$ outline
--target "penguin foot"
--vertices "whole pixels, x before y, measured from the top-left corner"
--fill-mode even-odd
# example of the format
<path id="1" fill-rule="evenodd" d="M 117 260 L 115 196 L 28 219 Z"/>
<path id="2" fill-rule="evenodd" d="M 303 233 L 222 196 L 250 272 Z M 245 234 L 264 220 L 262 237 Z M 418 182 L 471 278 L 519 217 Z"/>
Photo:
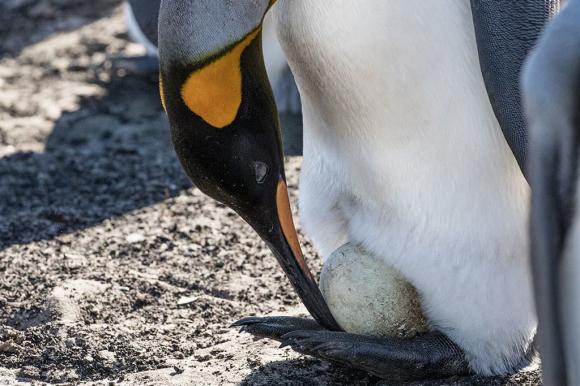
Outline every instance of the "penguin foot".
<path id="1" fill-rule="evenodd" d="M 378 377 L 398 382 L 418 381 L 470 374 L 469 365 L 461 349 L 447 337 L 440 333 L 431 333 L 408 339 L 389 337 L 373 337 L 325 330 L 313 320 L 291 317 L 252 317 L 243 319 L 231 325 L 260 338 L 268 338 L 282 342 L 281 347 L 288 346 L 300 353 L 361 370 Z"/>
<path id="2" fill-rule="evenodd" d="M 159 62 L 157 58 L 150 56 L 138 56 L 136 57 L 124 57 L 116 58 L 112 60 L 112 68 L 117 71 L 121 70 L 129 74 L 138 76 L 147 75 L 153 74 L 159 72 Z"/>
<path id="3" fill-rule="evenodd" d="M 304 330 L 313 331 L 322 331 L 325 329 L 314 320 L 305 318 L 293 317 L 276 316 L 274 317 L 246 317 L 232 324 L 230 327 L 240 327 L 240 332 L 244 332 L 249 333 L 259 338 L 265 338 L 275 340 L 282 342 L 283 341 L 282 337 L 287 334 L 296 331 Z"/>

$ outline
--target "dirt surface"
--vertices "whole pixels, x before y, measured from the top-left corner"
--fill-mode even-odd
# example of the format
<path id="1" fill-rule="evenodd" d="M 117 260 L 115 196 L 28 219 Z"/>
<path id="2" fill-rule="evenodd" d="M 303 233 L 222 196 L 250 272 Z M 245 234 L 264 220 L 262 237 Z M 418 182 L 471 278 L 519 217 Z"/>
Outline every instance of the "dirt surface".
<path id="1" fill-rule="evenodd" d="M 176 385 L 361 385 L 390 384 L 360 373 L 299 356 L 270 342 L 255 341 L 228 328 L 229 323 L 249 314 L 303 314 L 291 288 L 265 245 L 232 211 L 203 196 L 184 176 L 170 146 L 166 120 L 158 101 L 156 77 L 138 77 L 112 71 L 110 61 L 119 56 L 142 54 L 141 48 L 127 41 L 118 0 L 1 0 L 0 15 L 0 385 L 59 383 L 71 384 Z M 506 379 L 463 378 L 422 384 L 429 385 L 538 385 L 538 371 L 531 370 Z M 288 159 L 289 188 L 295 204 L 300 157 Z M 320 264 L 310 243 L 302 237 L 304 249 L 315 269 Z"/>

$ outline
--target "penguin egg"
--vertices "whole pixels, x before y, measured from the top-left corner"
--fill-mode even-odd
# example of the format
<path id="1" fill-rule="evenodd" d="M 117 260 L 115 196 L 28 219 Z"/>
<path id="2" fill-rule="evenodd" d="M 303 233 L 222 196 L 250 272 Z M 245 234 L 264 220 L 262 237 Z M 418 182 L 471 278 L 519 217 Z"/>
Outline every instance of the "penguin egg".
<path id="1" fill-rule="evenodd" d="M 321 291 L 333 315 L 340 326 L 347 332 L 364 335 L 410 337 L 427 330 L 426 322 L 421 310 L 420 300 L 414 287 L 403 278 L 400 273 L 379 259 L 353 244 L 347 243 L 332 253 L 325 262 L 322 269 L 320 281 Z"/>

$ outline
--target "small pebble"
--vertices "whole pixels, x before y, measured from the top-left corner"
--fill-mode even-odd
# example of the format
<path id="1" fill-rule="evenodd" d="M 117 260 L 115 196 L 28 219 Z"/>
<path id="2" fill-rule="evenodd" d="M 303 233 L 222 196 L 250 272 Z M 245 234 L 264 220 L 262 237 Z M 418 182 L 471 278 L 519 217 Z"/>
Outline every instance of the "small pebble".
<path id="1" fill-rule="evenodd" d="M 174 367 L 173 365 L 174 373 L 173 375 L 177 375 L 181 374 L 185 371 L 182 367 L 175 365 Z"/>
<path id="2" fill-rule="evenodd" d="M 0 354 L 1 352 L 6 353 L 14 353 L 18 351 L 18 346 L 11 340 L 7 340 L 9 341 L 1 342 L 0 343 Z"/>
<path id="3" fill-rule="evenodd" d="M 137 233 L 133 233 L 127 236 L 126 237 L 126 242 L 128 242 L 130 244 L 138 243 L 143 241 L 145 240 L 145 236 L 143 234 Z"/>
<path id="4" fill-rule="evenodd" d="M 177 302 L 177 304 L 181 306 L 190 304 L 195 302 L 198 299 L 195 297 L 188 297 L 182 296 Z"/>
<path id="5" fill-rule="evenodd" d="M 36 378 L 40 377 L 40 371 L 41 370 L 36 367 L 32 366 L 23 366 L 20 371 L 19 376 L 23 378 Z"/>
<path id="6" fill-rule="evenodd" d="M 107 362 L 113 362 L 116 360 L 116 356 L 115 353 L 107 350 L 100 350 L 98 354 L 99 358 Z"/>

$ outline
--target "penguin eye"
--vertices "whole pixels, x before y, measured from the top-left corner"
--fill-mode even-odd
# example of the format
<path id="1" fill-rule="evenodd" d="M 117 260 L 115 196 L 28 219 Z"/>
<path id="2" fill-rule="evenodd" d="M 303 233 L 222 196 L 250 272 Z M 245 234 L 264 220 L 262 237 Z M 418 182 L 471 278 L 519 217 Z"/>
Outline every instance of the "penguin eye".
<path id="1" fill-rule="evenodd" d="M 253 168 L 256 181 L 258 184 L 262 184 L 265 180 L 267 176 L 269 171 L 269 167 L 266 163 L 259 161 L 254 161 L 252 165 L 252 169 Z"/>

